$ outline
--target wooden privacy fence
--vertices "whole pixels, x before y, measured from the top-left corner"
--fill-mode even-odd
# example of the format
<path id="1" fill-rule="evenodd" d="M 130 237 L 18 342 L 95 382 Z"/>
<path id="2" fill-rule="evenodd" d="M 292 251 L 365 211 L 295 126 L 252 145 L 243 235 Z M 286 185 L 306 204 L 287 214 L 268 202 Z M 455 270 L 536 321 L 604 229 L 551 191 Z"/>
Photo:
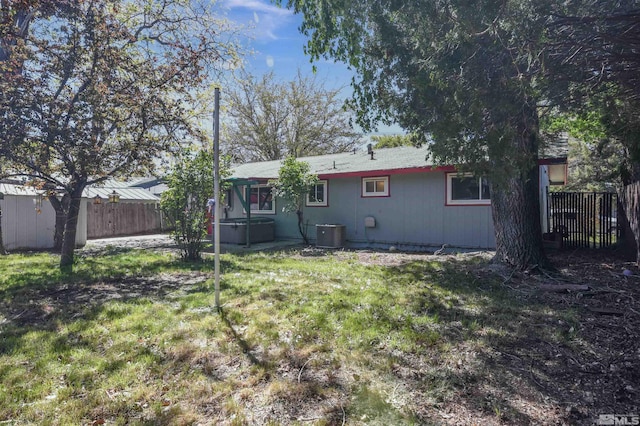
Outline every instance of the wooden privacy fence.
<path id="1" fill-rule="evenodd" d="M 613 193 L 593 192 L 588 193 L 576 192 L 554 192 L 548 193 L 547 212 L 548 230 L 562 236 L 562 246 L 572 248 L 584 247 L 589 248 L 602 248 L 609 247 L 617 242 L 620 236 L 620 230 L 618 226 L 618 205 L 617 194 Z"/>
<path id="2" fill-rule="evenodd" d="M 164 231 L 165 225 L 162 213 L 157 203 L 132 203 L 122 202 L 120 203 L 106 203 L 98 204 L 88 203 L 87 210 L 87 232 L 88 238 L 97 238 L 117 236 L 131 235 Z"/>

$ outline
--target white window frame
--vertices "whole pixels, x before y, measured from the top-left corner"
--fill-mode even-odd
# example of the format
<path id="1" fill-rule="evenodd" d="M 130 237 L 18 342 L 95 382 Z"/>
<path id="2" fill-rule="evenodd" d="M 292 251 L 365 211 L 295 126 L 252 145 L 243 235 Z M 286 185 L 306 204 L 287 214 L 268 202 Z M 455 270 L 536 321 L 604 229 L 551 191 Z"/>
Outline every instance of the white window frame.
<path id="1" fill-rule="evenodd" d="M 486 206 L 491 205 L 491 199 L 482 199 L 482 183 L 480 182 L 479 186 L 479 190 L 478 199 L 462 200 L 453 200 L 453 179 L 458 178 L 471 178 L 475 176 L 470 173 L 458 174 L 460 173 L 446 173 L 446 205 L 457 206 Z M 486 178 L 482 177 L 478 177 L 477 180 L 486 180 Z"/>
<path id="2" fill-rule="evenodd" d="M 273 197 L 273 193 L 272 194 L 271 209 L 269 210 L 254 210 L 252 207 L 251 203 L 251 199 L 249 199 L 249 202 L 251 210 L 251 214 L 275 214 L 276 212 L 276 204 L 275 197 Z M 252 185 L 251 188 L 252 191 L 255 188 L 259 189 L 258 190 L 258 195 L 260 192 L 260 188 L 271 188 L 273 192 L 273 187 L 271 185 L 265 184 L 258 184 L 256 185 Z"/>
<path id="3" fill-rule="evenodd" d="M 375 177 L 368 177 L 362 178 L 362 187 L 361 191 L 362 197 L 388 197 L 390 193 L 389 186 L 390 181 L 389 176 L 377 176 Z M 370 182 L 377 182 L 382 180 L 384 183 L 384 191 L 378 192 L 376 191 L 372 192 L 368 192 L 366 188 L 366 184 Z"/>
<path id="4" fill-rule="evenodd" d="M 316 184 L 312 186 L 312 187 L 306 196 L 306 206 L 313 207 L 324 207 L 328 206 L 328 180 L 319 180 Z M 311 201 L 309 195 L 310 192 L 320 185 L 324 188 L 323 192 L 324 196 L 324 201 Z"/>

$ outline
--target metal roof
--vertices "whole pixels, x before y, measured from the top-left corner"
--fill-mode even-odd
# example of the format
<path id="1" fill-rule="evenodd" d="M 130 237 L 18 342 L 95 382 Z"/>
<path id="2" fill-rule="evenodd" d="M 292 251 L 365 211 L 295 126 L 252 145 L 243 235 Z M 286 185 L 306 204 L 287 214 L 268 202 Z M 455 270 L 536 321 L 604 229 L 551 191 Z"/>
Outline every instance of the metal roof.
<path id="1" fill-rule="evenodd" d="M 165 179 L 151 176 L 144 177 L 140 177 L 133 177 L 126 180 L 119 180 L 111 179 L 105 182 L 104 186 L 119 187 L 135 187 L 147 189 L 147 188 L 163 184 L 165 183 Z"/>
<path id="2" fill-rule="evenodd" d="M 120 200 L 141 201 L 149 201 L 158 202 L 160 201 L 160 197 L 142 188 L 108 187 L 91 187 L 85 189 L 83 192 L 83 197 L 89 198 L 93 198 L 97 195 L 106 200 L 114 190 L 120 195 Z"/>
<path id="3" fill-rule="evenodd" d="M 106 200 L 115 189 L 120 196 L 120 200 L 148 201 L 155 202 L 159 202 L 161 198 L 148 191 L 140 188 L 121 188 L 105 187 L 97 188 L 94 187 L 90 188 L 86 188 L 83 192 L 83 197 L 88 198 L 92 198 L 97 195 Z M 30 186 L 12 184 L 4 183 L 0 183 L 0 191 L 6 195 L 19 196 L 31 196 L 33 197 L 44 194 L 42 190 L 38 190 Z"/>
<path id="4" fill-rule="evenodd" d="M 11 195 L 36 196 L 42 194 L 42 191 L 36 189 L 30 186 L 19 185 L 6 183 L 0 183 L 0 192 L 6 195 Z"/>
<path id="5" fill-rule="evenodd" d="M 122 188 L 135 187 L 138 183 L 147 181 L 150 179 L 156 179 L 154 178 L 145 178 L 135 177 L 137 178 L 132 178 L 125 180 L 118 179 L 112 178 L 108 179 L 100 184 L 98 184 L 102 187 L 115 188 L 117 189 Z"/>

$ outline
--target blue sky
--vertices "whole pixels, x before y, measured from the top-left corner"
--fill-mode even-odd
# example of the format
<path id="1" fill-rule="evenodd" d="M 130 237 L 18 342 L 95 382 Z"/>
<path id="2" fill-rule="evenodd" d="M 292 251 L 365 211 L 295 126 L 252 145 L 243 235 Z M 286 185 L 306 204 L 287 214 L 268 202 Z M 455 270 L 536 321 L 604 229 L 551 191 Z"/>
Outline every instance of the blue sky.
<path id="1" fill-rule="evenodd" d="M 272 4 L 267 0 L 222 0 L 222 5 L 227 11 L 228 18 L 233 21 L 246 27 L 250 38 L 248 42 L 253 54 L 247 58 L 247 69 L 251 74 L 259 76 L 272 70 L 278 79 L 287 80 L 294 79 L 299 69 L 305 75 L 311 74 L 313 65 L 317 68 L 317 78 L 329 89 L 340 89 L 346 99 L 351 95 L 352 91 L 350 84 L 352 73 L 344 64 L 326 60 L 320 60 L 312 65 L 303 51 L 306 39 L 298 30 L 302 18 L 288 9 L 280 8 Z M 401 129 L 396 126 L 390 127 L 380 125 L 377 134 L 386 134 L 401 133 Z"/>
<path id="2" fill-rule="evenodd" d="M 304 36 L 299 33 L 298 28 L 301 22 L 301 18 L 288 9 L 276 7 L 267 0 L 223 0 L 223 5 L 228 11 L 228 18 L 246 27 L 250 36 L 249 45 L 254 52 L 252 56 L 248 58 L 248 70 L 257 76 L 272 70 L 279 78 L 290 79 L 294 78 L 299 68 L 304 74 L 311 73 L 312 65 L 303 51 L 306 40 Z M 315 64 L 318 70 L 318 76 L 325 81 L 328 87 L 337 88 L 348 85 L 350 81 L 351 74 L 344 64 L 324 61 Z"/>

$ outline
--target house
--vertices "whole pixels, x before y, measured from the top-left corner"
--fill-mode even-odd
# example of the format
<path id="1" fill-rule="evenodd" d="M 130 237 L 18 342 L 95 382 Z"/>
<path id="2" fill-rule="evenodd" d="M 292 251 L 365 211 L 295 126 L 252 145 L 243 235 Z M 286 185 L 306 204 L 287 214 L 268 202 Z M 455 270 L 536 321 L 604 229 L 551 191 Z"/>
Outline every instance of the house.
<path id="1" fill-rule="evenodd" d="M 162 193 L 168 189 L 165 179 L 156 177 L 140 177 L 136 178 L 132 178 L 122 184 L 130 188 L 141 188 L 159 197 L 160 197 Z"/>
<path id="2" fill-rule="evenodd" d="M 485 179 L 459 174 L 453 166 L 434 166 L 428 148 L 405 147 L 350 152 L 301 158 L 310 165 L 311 172 L 317 174 L 320 180 L 307 196 L 304 212 L 304 219 L 311 241 L 317 236 L 316 230 L 327 224 L 343 225 L 345 244 L 350 247 L 386 248 L 392 246 L 406 250 L 429 250 L 446 246 L 471 249 L 495 249 L 495 240 L 488 186 Z M 250 181 L 251 215 L 268 216 L 275 220 L 275 235 L 277 239 L 298 239 L 297 218 L 294 213 L 283 213 L 279 200 L 272 198 L 268 180 L 277 178 L 281 164 L 279 160 L 238 165 L 232 169 L 232 181 L 239 185 Z M 566 164 L 566 157 L 559 156 L 541 161 L 541 192 L 546 194 L 546 190 Z M 227 218 L 245 217 L 243 205 L 237 194 L 245 194 L 244 189 L 240 191 L 229 191 L 224 211 Z"/>
<path id="3" fill-rule="evenodd" d="M 553 231 L 550 227 L 550 222 L 547 217 L 549 210 L 549 202 L 548 191 L 551 186 L 562 186 L 567 184 L 568 174 L 568 163 L 567 159 L 568 147 L 568 135 L 563 135 L 551 143 L 544 147 L 540 154 L 540 183 L 539 187 L 540 191 L 541 216 L 542 220 L 542 229 L 543 233 L 548 233 Z"/>

